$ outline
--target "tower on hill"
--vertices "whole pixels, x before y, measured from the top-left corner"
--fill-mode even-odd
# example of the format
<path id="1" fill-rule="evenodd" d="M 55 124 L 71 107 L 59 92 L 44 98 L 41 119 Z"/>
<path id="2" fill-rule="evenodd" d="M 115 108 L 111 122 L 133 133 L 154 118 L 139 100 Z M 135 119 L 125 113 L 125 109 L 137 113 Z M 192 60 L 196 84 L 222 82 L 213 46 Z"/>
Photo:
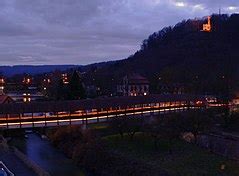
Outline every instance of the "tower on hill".
<path id="1" fill-rule="evenodd" d="M 212 28 L 211 22 L 211 18 L 212 17 L 208 16 L 208 20 L 207 24 L 203 24 L 203 30 L 201 31 L 207 32 L 211 32 Z"/>

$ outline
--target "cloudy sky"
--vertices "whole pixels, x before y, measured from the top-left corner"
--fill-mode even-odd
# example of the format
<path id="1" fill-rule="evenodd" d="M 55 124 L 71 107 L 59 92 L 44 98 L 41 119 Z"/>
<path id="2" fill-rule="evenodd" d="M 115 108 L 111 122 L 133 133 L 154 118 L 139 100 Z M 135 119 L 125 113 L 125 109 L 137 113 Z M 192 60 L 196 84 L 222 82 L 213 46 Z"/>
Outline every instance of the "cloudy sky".
<path id="1" fill-rule="evenodd" d="M 152 33 L 168 25 L 173 25 L 184 19 L 207 16 L 206 15 L 217 12 L 220 6 L 223 13 L 234 13 L 239 12 L 239 0 L 0 0 L 0 65 L 14 65 L 19 64 L 23 65 L 34 64 L 85 64 L 103 61 L 122 59 L 132 54 L 140 48 L 140 43 Z"/>

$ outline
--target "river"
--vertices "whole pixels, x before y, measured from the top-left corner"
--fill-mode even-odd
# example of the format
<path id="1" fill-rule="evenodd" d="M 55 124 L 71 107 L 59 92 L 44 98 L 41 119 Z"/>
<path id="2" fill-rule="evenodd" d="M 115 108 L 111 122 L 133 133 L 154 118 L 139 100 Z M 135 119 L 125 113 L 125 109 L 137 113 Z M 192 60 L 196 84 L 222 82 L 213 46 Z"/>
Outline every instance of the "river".
<path id="1" fill-rule="evenodd" d="M 38 134 L 34 133 L 27 134 L 28 138 L 26 139 L 20 139 L 21 142 L 20 147 L 18 146 L 22 152 L 26 154 L 28 158 L 32 160 L 45 170 L 49 172 L 52 176 L 85 176 L 84 172 L 79 167 L 74 164 L 72 160 L 67 158 L 64 154 L 52 146 L 48 140 L 46 139 L 42 139 Z M 19 145 L 19 139 L 13 139 L 16 140 L 12 143 L 18 143 Z"/>

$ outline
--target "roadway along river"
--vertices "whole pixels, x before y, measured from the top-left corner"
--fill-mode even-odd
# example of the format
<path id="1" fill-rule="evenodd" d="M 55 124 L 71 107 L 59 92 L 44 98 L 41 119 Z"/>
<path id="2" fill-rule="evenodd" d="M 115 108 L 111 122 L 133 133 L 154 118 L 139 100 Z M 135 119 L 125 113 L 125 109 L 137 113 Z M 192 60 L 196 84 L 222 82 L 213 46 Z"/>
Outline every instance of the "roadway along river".
<path id="1" fill-rule="evenodd" d="M 45 170 L 49 172 L 52 176 L 67 176 L 65 175 L 74 176 L 83 176 L 87 175 L 83 173 L 82 170 L 73 163 L 72 160 L 68 159 L 66 156 L 51 145 L 50 142 L 45 139 L 43 139 L 38 135 L 34 133 L 30 133 L 32 134 L 28 134 L 28 139 L 24 140 L 24 144 L 22 145 L 21 150 L 32 160 Z"/>

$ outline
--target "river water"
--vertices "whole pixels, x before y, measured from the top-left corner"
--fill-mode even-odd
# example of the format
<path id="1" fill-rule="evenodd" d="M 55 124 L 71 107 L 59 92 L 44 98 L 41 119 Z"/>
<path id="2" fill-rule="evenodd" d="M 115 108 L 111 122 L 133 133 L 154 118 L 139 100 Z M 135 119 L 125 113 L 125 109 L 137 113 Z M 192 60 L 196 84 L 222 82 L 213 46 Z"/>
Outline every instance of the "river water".
<path id="1" fill-rule="evenodd" d="M 24 140 L 24 141 L 21 148 L 20 146 L 20 150 L 27 155 L 27 157 L 34 161 L 36 163 L 45 170 L 49 172 L 52 176 L 83 176 L 87 175 L 83 173 L 81 169 L 74 164 L 71 159 L 69 159 L 61 152 L 60 151 L 53 147 L 47 139 L 42 139 L 38 134 L 32 133 L 28 134 L 28 138 Z"/>

